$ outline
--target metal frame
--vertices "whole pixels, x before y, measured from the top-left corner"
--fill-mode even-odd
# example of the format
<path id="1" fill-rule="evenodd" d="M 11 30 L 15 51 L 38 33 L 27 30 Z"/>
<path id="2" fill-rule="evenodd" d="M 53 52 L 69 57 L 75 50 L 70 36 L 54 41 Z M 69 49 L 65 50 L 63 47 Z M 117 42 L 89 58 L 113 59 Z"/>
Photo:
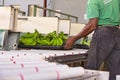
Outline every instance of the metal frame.
<path id="1" fill-rule="evenodd" d="M 41 10 L 48 11 L 49 12 L 49 16 L 51 16 L 51 12 L 60 14 L 68 17 L 67 18 L 67 19 L 74 18 L 76 23 L 78 22 L 78 17 L 68 14 L 61 12 L 50 9 L 46 8 L 36 5 L 29 5 L 28 8 L 28 16 L 30 16 L 30 7 L 33 6 L 34 8 L 34 16 L 36 16 L 37 10 L 36 12 L 36 8 L 43 9 Z"/>

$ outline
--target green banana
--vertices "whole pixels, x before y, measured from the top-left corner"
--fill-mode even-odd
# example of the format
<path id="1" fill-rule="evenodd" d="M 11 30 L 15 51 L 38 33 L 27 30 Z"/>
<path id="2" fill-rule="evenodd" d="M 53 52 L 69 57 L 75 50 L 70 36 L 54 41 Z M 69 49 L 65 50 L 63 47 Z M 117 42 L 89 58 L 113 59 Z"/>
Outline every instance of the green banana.
<path id="1" fill-rule="evenodd" d="M 38 42 L 36 43 L 41 43 L 41 39 L 39 38 L 38 37 L 36 41 Z"/>
<path id="2" fill-rule="evenodd" d="M 48 45 L 46 46 L 50 45 L 50 42 L 46 40 L 42 40 L 43 44 L 44 45 Z"/>
<path id="3" fill-rule="evenodd" d="M 22 36 L 19 40 L 20 45 L 24 39 Z"/>
<path id="4" fill-rule="evenodd" d="M 54 40 L 53 38 L 50 42 L 50 46 L 52 46 L 54 42 Z"/>
<path id="5" fill-rule="evenodd" d="M 88 37 L 85 37 L 85 39 L 84 37 L 80 43 L 81 44 L 85 45 L 90 46 L 91 40 L 88 40 Z"/>
<path id="6" fill-rule="evenodd" d="M 68 38 L 63 32 L 61 32 L 57 35 L 64 41 Z"/>
<path id="7" fill-rule="evenodd" d="M 56 46 L 57 44 L 57 39 L 55 38 L 53 38 L 54 41 L 52 46 Z"/>
<path id="8" fill-rule="evenodd" d="M 59 46 L 60 44 L 60 43 L 57 37 L 56 40 L 56 46 Z"/>
<path id="9" fill-rule="evenodd" d="M 32 40 L 34 39 L 28 38 L 26 38 L 22 39 L 22 37 L 20 43 L 24 45 L 36 45 L 36 41 Z"/>
<path id="10" fill-rule="evenodd" d="M 21 37 L 26 38 L 30 38 L 34 36 L 34 34 L 32 33 L 26 32 L 28 33 L 24 33 Z"/>
<path id="11" fill-rule="evenodd" d="M 37 43 L 35 41 L 29 44 L 30 43 L 24 43 L 24 45 L 31 46 L 36 46 Z"/>
<path id="12" fill-rule="evenodd" d="M 39 32 L 35 29 L 35 32 L 32 34 L 35 35 L 31 38 L 35 39 L 39 36 Z"/>
<path id="13" fill-rule="evenodd" d="M 32 40 L 34 39 L 29 38 L 25 38 L 25 40 L 24 38 L 22 42 L 25 43 L 29 43 L 29 44 L 35 41 Z"/>
<path id="14" fill-rule="evenodd" d="M 38 38 L 37 41 L 38 44 L 42 46 L 46 46 L 45 45 L 47 46 L 51 44 L 50 43 L 48 40 L 44 39 L 42 39 Z"/>
<path id="15" fill-rule="evenodd" d="M 88 46 L 90 46 L 91 40 L 88 40 L 85 44 Z"/>
<path id="16" fill-rule="evenodd" d="M 57 40 L 58 38 L 59 44 L 58 46 L 61 46 L 63 44 L 63 40 L 62 39 L 58 37 Z"/>

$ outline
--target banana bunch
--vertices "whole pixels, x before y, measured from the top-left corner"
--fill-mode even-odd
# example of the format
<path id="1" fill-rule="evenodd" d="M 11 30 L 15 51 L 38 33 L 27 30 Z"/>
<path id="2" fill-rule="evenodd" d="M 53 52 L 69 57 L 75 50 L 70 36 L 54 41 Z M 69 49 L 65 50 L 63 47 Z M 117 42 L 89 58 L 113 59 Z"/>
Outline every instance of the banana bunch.
<path id="1" fill-rule="evenodd" d="M 41 46 L 50 46 L 50 42 L 48 40 L 44 39 L 42 39 L 38 38 L 37 41 L 38 45 Z"/>
<path id="2" fill-rule="evenodd" d="M 88 39 L 88 35 L 87 37 L 84 37 L 80 43 L 81 44 L 85 45 L 90 46 L 91 40 Z"/>
<path id="3" fill-rule="evenodd" d="M 57 34 L 55 30 L 54 32 L 49 33 L 46 35 L 41 35 L 44 37 L 39 37 L 37 38 L 37 42 L 39 46 L 51 46 L 51 40 L 53 39 L 53 35 L 54 36 Z"/>
<path id="4" fill-rule="evenodd" d="M 19 44 L 21 44 L 31 46 L 35 46 L 37 44 L 36 39 L 38 37 L 39 33 L 36 29 L 34 33 L 30 33 L 28 32 L 22 35 L 19 40 Z"/>
<path id="5" fill-rule="evenodd" d="M 55 37 L 50 41 L 50 45 L 53 46 L 61 46 L 63 44 L 63 40 L 59 37 Z"/>
<path id="6" fill-rule="evenodd" d="M 31 38 L 24 38 L 26 39 L 22 38 L 19 40 L 19 43 L 24 45 L 33 46 L 37 44 L 36 41 L 35 41 Z"/>
<path id="7" fill-rule="evenodd" d="M 33 46 L 37 45 L 40 46 L 59 46 L 63 45 L 63 44 L 67 38 L 66 34 L 65 36 L 63 32 L 58 33 L 55 31 L 49 33 L 45 35 L 46 34 L 43 34 L 39 33 L 36 29 L 34 33 L 30 33 L 28 32 L 22 35 L 19 40 L 19 43 L 23 45 L 27 45 L 30 46 L 28 45 Z"/>
<path id="8" fill-rule="evenodd" d="M 67 35 L 65 35 L 62 31 L 57 35 L 64 41 L 66 41 L 67 37 L 68 39 Z"/>
<path id="9" fill-rule="evenodd" d="M 66 41 L 67 37 L 66 34 L 65 36 L 63 32 L 58 33 L 58 34 L 54 32 L 52 36 L 53 36 L 52 40 L 50 41 L 50 45 L 55 46 L 62 46 L 65 41 Z"/>
<path id="10" fill-rule="evenodd" d="M 60 38 L 56 38 L 58 37 L 54 38 L 50 41 L 45 39 L 39 40 L 41 39 L 37 39 L 37 42 L 39 46 L 61 46 L 63 44 L 63 40 Z"/>
<path id="11" fill-rule="evenodd" d="M 59 46 L 63 45 L 64 41 L 68 38 L 63 34 L 65 33 L 62 32 L 58 34 L 56 33 L 58 32 L 55 31 L 51 32 L 44 36 L 44 38 L 38 38 L 37 41 L 38 45 L 43 46 Z"/>

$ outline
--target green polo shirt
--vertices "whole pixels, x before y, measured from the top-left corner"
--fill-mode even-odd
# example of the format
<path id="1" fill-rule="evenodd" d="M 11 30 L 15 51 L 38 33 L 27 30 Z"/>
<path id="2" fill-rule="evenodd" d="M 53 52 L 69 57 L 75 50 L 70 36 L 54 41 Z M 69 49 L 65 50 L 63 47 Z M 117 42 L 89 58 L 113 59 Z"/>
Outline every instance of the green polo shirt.
<path id="1" fill-rule="evenodd" d="M 120 25 L 120 0 L 88 0 L 87 7 L 87 15 L 88 19 L 94 18 L 98 17 L 99 18 L 98 25 Z"/>

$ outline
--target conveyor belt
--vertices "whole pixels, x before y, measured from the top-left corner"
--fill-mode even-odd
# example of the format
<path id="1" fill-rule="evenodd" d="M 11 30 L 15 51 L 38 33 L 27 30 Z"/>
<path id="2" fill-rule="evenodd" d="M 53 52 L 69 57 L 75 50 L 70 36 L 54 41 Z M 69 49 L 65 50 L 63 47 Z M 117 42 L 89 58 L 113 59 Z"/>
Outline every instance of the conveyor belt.
<path id="1" fill-rule="evenodd" d="M 92 71 L 89 70 L 85 70 L 85 74 L 83 76 L 79 76 L 67 79 L 61 79 L 64 80 L 98 80 L 98 78 L 100 75 L 100 73 L 95 71 L 90 70 Z"/>
<path id="2" fill-rule="evenodd" d="M 73 62 L 76 61 L 74 62 L 78 61 L 82 61 L 87 59 L 87 55 L 89 54 L 86 53 L 84 54 L 79 54 L 69 55 L 57 56 L 49 57 L 45 60 L 47 60 L 51 62 L 65 63 L 69 62 Z"/>
<path id="3" fill-rule="evenodd" d="M 68 60 L 69 59 L 68 57 L 75 56 L 72 58 L 76 60 L 80 54 L 78 54 L 76 53 L 85 52 L 87 51 L 81 50 L 66 51 L 44 50 L 14 50 L 12 51 L 0 51 L 0 80 L 10 80 L 10 78 L 12 78 L 11 80 L 23 80 L 24 77 L 24 80 L 31 80 L 29 79 L 36 80 L 40 79 L 43 80 L 76 80 L 109 80 L 107 79 L 101 79 L 103 78 L 98 79 L 99 75 L 100 77 L 99 71 L 87 70 L 80 66 L 78 67 L 70 67 L 66 65 L 59 64 L 55 62 L 49 62 L 44 60 L 46 55 L 46 59 L 47 58 L 55 56 L 59 58 L 62 54 L 62 59 L 65 55 L 63 54 L 66 53 L 67 59 L 63 61 L 67 61 L 66 60 L 70 61 L 71 63 L 71 60 Z M 88 54 L 82 53 L 81 54 L 83 56 L 83 54 L 87 55 Z M 84 59 L 85 57 L 80 57 L 80 58 Z M 56 54 L 57 53 L 59 54 Z M 45 73 L 42 73 L 43 72 Z"/>

